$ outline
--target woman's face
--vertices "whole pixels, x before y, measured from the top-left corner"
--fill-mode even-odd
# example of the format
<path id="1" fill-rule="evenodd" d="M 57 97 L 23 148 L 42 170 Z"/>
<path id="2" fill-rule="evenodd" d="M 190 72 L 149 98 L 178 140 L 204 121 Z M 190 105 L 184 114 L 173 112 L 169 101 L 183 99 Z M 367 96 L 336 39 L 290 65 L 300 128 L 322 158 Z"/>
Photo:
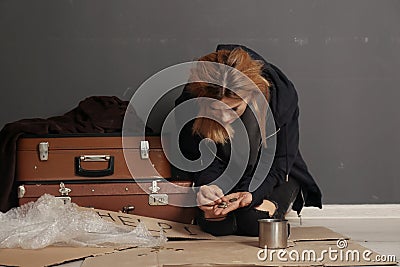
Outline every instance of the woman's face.
<path id="1" fill-rule="evenodd" d="M 215 101 L 215 102 L 211 104 L 211 111 L 212 115 L 216 117 L 221 119 L 222 123 L 226 124 L 230 124 L 243 114 L 247 106 L 246 100 L 233 98 L 224 97 L 219 101 Z M 222 104 L 225 103 L 226 105 Z"/>

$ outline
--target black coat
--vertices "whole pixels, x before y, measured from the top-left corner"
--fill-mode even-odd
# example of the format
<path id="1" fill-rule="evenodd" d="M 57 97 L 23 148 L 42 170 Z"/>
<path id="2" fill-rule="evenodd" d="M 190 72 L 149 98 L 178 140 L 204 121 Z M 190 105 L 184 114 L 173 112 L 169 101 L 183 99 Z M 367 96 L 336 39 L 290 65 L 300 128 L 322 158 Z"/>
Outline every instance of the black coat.
<path id="1" fill-rule="evenodd" d="M 249 185 L 252 178 L 264 180 L 256 190 L 252 192 L 253 198 L 250 208 L 261 204 L 263 200 L 268 198 L 274 187 L 283 183 L 289 177 L 299 182 L 301 189 L 293 207 L 299 214 L 303 206 L 314 206 L 322 209 L 321 192 L 308 170 L 299 150 L 299 130 L 298 121 L 299 111 L 297 94 L 293 84 L 277 67 L 269 63 L 259 55 L 246 47 L 237 45 L 219 45 L 216 50 L 231 50 L 237 47 L 241 47 L 254 59 L 264 62 L 262 74 L 270 83 L 269 92 L 270 96 L 269 105 L 275 121 L 276 131 L 276 149 L 271 168 L 267 171 L 270 164 L 267 164 L 265 159 L 259 157 L 259 149 L 265 149 L 260 145 L 261 139 L 257 122 L 250 109 L 246 108 L 245 112 L 240 118 L 250 135 L 250 156 L 247 167 L 242 177 L 236 185 L 230 192 L 243 191 L 249 191 Z M 230 155 L 230 145 L 217 145 L 217 156 L 207 168 L 192 175 L 196 186 L 212 183 L 222 174 Z M 199 144 L 201 137 L 196 135 L 194 137 L 191 130 L 193 122 L 185 125 L 180 134 L 180 148 L 183 154 L 189 159 L 194 160 L 200 157 Z M 180 96 L 176 101 L 176 105 L 194 97 L 185 88 Z M 259 165 L 260 171 L 254 172 L 254 167 Z M 179 121 L 179 114 L 175 114 L 177 121 Z"/>

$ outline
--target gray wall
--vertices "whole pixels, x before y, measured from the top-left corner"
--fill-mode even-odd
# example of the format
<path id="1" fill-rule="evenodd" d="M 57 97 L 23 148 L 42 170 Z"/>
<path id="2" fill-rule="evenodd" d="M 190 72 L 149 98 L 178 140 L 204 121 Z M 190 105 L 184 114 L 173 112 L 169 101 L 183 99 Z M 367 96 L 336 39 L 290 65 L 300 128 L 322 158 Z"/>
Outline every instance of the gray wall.
<path id="1" fill-rule="evenodd" d="M 304 156 L 323 191 L 325 203 L 400 203 L 400 183 L 397 169 L 400 149 L 400 122 L 397 102 L 400 98 L 400 0 L 349 0 L 239 1 L 225 0 L 221 1 L 153 0 L 142 1 L 102 0 L 0 0 L 0 125 L 23 118 L 46 117 L 62 114 L 76 106 L 79 100 L 91 95 L 113 95 L 128 100 L 139 85 L 152 75 L 168 66 L 190 60 L 212 51 L 218 43 L 240 43 L 253 48 L 283 70 L 295 84 L 299 92 L 301 112 L 301 146 Z M 171 95 L 160 108 L 166 112 L 172 105 Z M 163 115 L 152 116 L 151 124 L 157 128 Z"/>

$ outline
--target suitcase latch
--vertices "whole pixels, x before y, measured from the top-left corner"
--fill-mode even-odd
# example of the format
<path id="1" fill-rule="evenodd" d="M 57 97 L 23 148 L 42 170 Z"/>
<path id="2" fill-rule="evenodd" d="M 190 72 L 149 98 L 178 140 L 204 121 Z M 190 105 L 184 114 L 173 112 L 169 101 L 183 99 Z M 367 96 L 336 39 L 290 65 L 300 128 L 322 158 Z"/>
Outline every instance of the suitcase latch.
<path id="1" fill-rule="evenodd" d="M 140 141 L 140 153 L 141 159 L 148 159 L 149 157 L 149 142 L 147 141 Z"/>
<path id="2" fill-rule="evenodd" d="M 148 200 L 149 205 L 154 206 L 164 205 L 168 205 L 168 195 L 159 193 L 158 192 L 160 189 L 161 188 L 157 186 L 157 181 L 152 181 L 152 186 L 150 187 L 149 188 L 151 192 L 149 195 L 149 202 Z"/>
<path id="3" fill-rule="evenodd" d="M 39 154 L 40 161 L 47 161 L 48 159 L 48 153 L 49 143 L 47 142 L 40 142 L 38 146 Z"/>
<path id="4" fill-rule="evenodd" d="M 69 194 L 72 190 L 69 188 L 65 187 L 64 183 L 62 182 L 61 181 L 60 186 L 59 193 L 60 191 L 61 196 L 59 196 L 56 198 L 63 200 L 64 204 L 71 203 L 71 197 L 69 197 Z"/>
<path id="5" fill-rule="evenodd" d="M 26 190 L 24 186 L 25 185 L 20 185 L 18 188 L 18 198 L 23 198 L 26 192 Z"/>
<path id="6" fill-rule="evenodd" d="M 125 206 L 122 208 L 122 212 L 125 213 L 127 213 L 128 214 L 133 212 L 135 208 L 134 206 Z"/>

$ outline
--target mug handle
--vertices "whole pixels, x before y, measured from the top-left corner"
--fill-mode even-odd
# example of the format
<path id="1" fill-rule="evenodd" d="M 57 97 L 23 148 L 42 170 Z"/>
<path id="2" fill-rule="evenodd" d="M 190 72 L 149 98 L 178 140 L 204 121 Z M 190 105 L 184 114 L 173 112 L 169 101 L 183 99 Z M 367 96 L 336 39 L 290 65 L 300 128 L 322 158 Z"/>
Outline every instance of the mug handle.
<path id="1" fill-rule="evenodd" d="M 287 235 L 289 239 L 291 232 L 291 230 L 290 223 L 287 223 L 288 231 L 288 235 Z"/>

